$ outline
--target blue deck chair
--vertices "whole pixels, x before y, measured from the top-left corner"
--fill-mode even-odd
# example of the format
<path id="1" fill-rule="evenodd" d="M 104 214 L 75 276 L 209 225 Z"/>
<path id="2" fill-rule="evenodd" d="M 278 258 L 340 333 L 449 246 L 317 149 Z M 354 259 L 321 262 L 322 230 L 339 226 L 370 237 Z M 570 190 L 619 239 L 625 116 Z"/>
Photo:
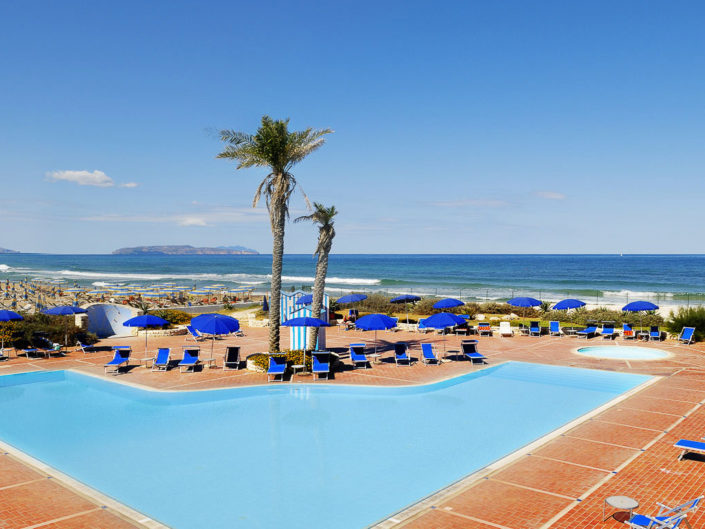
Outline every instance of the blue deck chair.
<path id="1" fill-rule="evenodd" d="M 197 342 L 205 338 L 200 334 L 200 332 L 190 325 L 187 325 L 186 328 L 190 336 L 187 336 Z"/>
<path id="2" fill-rule="evenodd" d="M 477 340 L 469 340 L 465 341 L 461 341 L 461 345 L 463 356 L 469 360 L 473 363 L 486 363 L 486 357 L 477 351 Z"/>
<path id="3" fill-rule="evenodd" d="M 580 331 L 576 333 L 578 337 L 579 338 L 583 337 L 587 339 L 587 338 L 594 337 L 597 331 L 597 330 L 596 326 L 592 325 L 591 325 Z"/>
<path id="4" fill-rule="evenodd" d="M 131 352 L 131 348 L 115 347 L 114 350 L 114 355 L 113 359 L 104 365 L 105 375 L 111 370 L 114 374 L 118 374 L 120 369 L 124 365 L 129 365 L 129 359 Z"/>
<path id="5" fill-rule="evenodd" d="M 482 336 L 485 335 L 492 336 L 492 330 L 490 324 L 487 322 L 479 322 L 477 326 L 477 329 L 478 335 Z"/>
<path id="6" fill-rule="evenodd" d="M 167 371 L 169 366 L 170 358 L 170 348 L 159 348 L 156 355 L 153 360 L 152 365 L 152 371 Z"/>
<path id="7" fill-rule="evenodd" d="M 78 340 L 77 345 L 84 354 L 96 352 L 97 351 L 96 347 L 84 344 Z"/>
<path id="8" fill-rule="evenodd" d="M 280 377 L 280 381 L 284 382 L 284 377 L 287 367 L 287 360 L 285 356 L 275 356 L 269 355 L 269 363 L 267 373 L 267 380 L 269 383 L 272 376 L 275 382 L 278 375 Z"/>
<path id="9" fill-rule="evenodd" d="M 616 334 L 614 326 L 614 324 L 604 323 L 601 332 L 603 339 L 611 339 L 615 338 L 617 334 Z"/>
<path id="10" fill-rule="evenodd" d="M 226 352 L 224 356 L 223 370 L 239 370 L 240 366 L 240 346 L 229 346 L 226 348 Z"/>
<path id="11" fill-rule="evenodd" d="M 365 344 L 350 344 L 349 348 L 350 352 L 350 357 L 353 364 L 354 369 L 358 367 L 360 363 L 363 368 L 367 369 L 369 365 L 368 360 L 364 352 Z"/>
<path id="12" fill-rule="evenodd" d="M 649 336 L 649 340 L 655 340 L 660 341 L 661 339 L 661 332 L 658 326 L 652 326 L 650 327 Z"/>
<path id="13" fill-rule="evenodd" d="M 408 353 L 407 343 L 395 343 L 394 346 L 395 362 L 398 367 L 400 364 L 404 365 L 404 363 L 409 366 L 411 366 L 411 358 Z"/>
<path id="14" fill-rule="evenodd" d="M 661 503 L 657 503 L 659 510 L 655 516 L 651 516 L 638 514 L 633 514 L 630 519 L 625 522 L 628 526 L 634 529 L 642 529 L 646 528 L 661 529 L 673 529 L 679 527 L 682 521 L 686 520 L 686 525 L 690 526 L 687 521 L 687 515 L 697 510 L 704 496 L 700 496 L 696 498 L 676 507 L 671 508 Z"/>
<path id="15" fill-rule="evenodd" d="M 200 348 L 186 347 L 183 350 L 183 358 L 178 364 L 181 373 L 185 370 L 195 371 L 196 366 L 200 364 L 199 358 Z"/>
<path id="16" fill-rule="evenodd" d="M 679 461 L 689 453 L 694 453 L 702 455 L 705 455 L 705 442 L 696 441 L 684 439 L 681 439 L 675 443 L 674 447 L 681 449 L 681 453 L 678 458 Z"/>
<path id="17" fill-rule="evenodd" d="M 425 319 L 419 319 L 419 322 L 417 326 L 417 330 L 424 333 L 429 332 L 433 332 L 434 328 L 426 327 L 425 324 Z"/>
<path id="18" fill-rule="evenodd" d="M 431 343 L 422 343 L 422 361 L 425 365 L 429 365 L 430 363 L 435 362 L 437 366 L 440 365 L 440 361 L 433 351 L 433 347 Z"/>
<path id="19" fill-rule="evenodd" d="M 314 375 L 314 381 L 316 380 L 315 376 L 317 373 L 319 380 L 325 373 L 325 377 L 327 380 L 330 373 L 330 353 L 327 351 L 323 351 L 319 352 L 312 352 L 312 371 Z"/>
<path id="20" fill-rule="evenodd" d="M 688 345 L 694 342 L 694 337 L 695 327 L 683 327 L 682 331 L 677 339 L 678 341 Z"/>
<path id="21" fill-rule="evenodd" d="M 622 336 L 623 340 L 633 339 L 637 338 L 631 324 L 625 323 L 623 323 Z"/>
<path id="22" fill-rule="evenodd" d="M 540 336 L 541 332 L 541 330 L 540 325 L 538 321 L 532 321 L 531 323 L 530 321 L 529 332 L 530 336 Z"/>
<path id="23" fill-rule="evenodd" d="M 558 321 L 550 321 L 549 324 L 549 334 L 552 336 L 561 336 L 562 332 Z"/>

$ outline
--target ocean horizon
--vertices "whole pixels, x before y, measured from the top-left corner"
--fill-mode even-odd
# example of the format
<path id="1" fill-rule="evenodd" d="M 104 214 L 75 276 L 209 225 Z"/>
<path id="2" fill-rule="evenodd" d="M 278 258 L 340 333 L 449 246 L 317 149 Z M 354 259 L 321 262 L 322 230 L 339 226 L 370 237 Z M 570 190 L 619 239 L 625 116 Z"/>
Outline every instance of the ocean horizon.
<path id="1" fill-rule="evenodd" d="M 394 294 L 408 293 L 457 297 L 467 301 L 502 301 L 518 295 L 527 295 L 549 301 L 576 296 L 592 305 L 618 305 L 641 298 L 664 306 L 698 304 L 705 302 L 705 254 L 345 254 L 331 254 L 326 289 L 332 294 L 354 291 Z M 271 267 L 271 254 L 245 255 L 159 255 L 57 254 L 20 253 L 0 255 L 0 279 L 16 280 L 28 278 L 60 280 L 83 287 L 100 287 L 108 283 L 147 285 L 167 281 L 190 286 L 222 283 L 229 287 L 251 287 L 258 293 L 267 293 Z M 313 285 L 316 259 L 311 254 L 284 254 L 283 289 L 308 289 Z"/>

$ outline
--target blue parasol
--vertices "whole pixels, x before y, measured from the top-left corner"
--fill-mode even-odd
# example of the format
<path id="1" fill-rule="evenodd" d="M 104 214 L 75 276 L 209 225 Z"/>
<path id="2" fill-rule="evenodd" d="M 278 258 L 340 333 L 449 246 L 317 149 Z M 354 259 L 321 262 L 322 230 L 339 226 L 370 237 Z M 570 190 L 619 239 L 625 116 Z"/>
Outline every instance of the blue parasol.
<path id="1" fill-rule="evenodd" d="M 553 310 L 566 310 L 578 308 L 582 307 L 586 305 L 586 303 L 577 299 L 569 298 L 560 301 L 553 306 Z"/>
<path id="2" fill-rule="evenodd" d="M 132 327 L 145 328 L 145 354 L 147 354 L 148 346 L 148 333 L 146 330 L 149 327 L 153 327 L 167 325 L 170 323 L 166 320 L 150 314 L 145 314 L 131 318 L 123 322 L 123 326 Z"/>
<path id="3" fill-rule="evenodd" d="M 375 355 L 377 348 L 377 330 L 384 330 L 396 327 L 397 323 L 395 319 L 383 314 L 369 314 L 358 319 L 355 323 L 357 328 L 365 330 L 374 330 L 375 334 Z"/>

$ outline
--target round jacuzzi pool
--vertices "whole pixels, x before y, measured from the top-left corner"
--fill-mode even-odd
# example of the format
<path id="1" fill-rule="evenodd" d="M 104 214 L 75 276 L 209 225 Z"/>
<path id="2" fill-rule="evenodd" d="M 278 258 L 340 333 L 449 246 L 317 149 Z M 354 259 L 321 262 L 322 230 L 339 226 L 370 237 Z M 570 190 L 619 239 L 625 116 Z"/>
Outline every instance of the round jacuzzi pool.
<path id="1" fill-rule="evenodd" d="M 577 353 L 583 355 L 598 358 L 629 360 L 654 360 L 668 358 L 670 354 L 662 350 L 644 347 L 634 346 L 620 346 L 614 345 L 612 346 L 594 346 L 584 347 L 577 349 Z"/>

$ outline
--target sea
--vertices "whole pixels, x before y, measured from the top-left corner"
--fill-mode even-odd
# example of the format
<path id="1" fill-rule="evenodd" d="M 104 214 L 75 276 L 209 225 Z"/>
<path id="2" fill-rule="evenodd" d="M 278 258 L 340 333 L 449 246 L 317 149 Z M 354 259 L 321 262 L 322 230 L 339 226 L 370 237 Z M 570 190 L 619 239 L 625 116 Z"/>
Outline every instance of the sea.
<path id="1" fill-rule="evenodd" d="M 333 295 L 351 292 L 380 292 L 391 296 L 406 293 L 458 298 L 467 302 L 503 301 L 516 296 L 530 296 L 549 301 L 572 297 L 581 299 L 591 305 L 622 305 L 635 300 L 648 300 L 660 305 L 698 305 L 705 302 L 705 255 L 473 255 L 333 254 L 330 259 L 326 289 Z M 216 255 L 178 256 L 3 254 L 0 258 L 0 280 L 36 279 L 62 281 L 67 285 L 85 287 L 101 287 L 108 283 L 144 286 L 168 282 L 189 286 L 204 287 L 214 284 L 224 284 L 227 288 L 250 287 L 258 294 L 267 292 L 271 269 L 271 255 Z M 289 254 L 284 257 L 283 288 L 310 290 L 313 284 L 316 260 L 312 255 Z"/>

